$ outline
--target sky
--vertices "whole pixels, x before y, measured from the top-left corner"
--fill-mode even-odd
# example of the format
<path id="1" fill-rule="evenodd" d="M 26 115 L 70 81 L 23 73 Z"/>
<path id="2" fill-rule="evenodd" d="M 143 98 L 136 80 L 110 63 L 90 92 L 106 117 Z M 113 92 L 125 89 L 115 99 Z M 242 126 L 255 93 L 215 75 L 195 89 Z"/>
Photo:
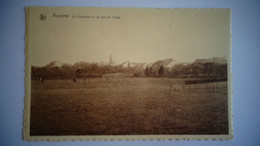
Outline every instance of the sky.
<path id="1" fill-rule="evenodd" d="M 38 8 L 29 8 L 29 15 L 27 23 L 27 47 L 29 50 L 29 58 L 31 65 L 38 66 L 43 66 L 53 61 L 59 61 L 71 64 L 82 61 L 91 62 L 108 62 L 111 54 L 115 63 L 121 63 L 125 61 L 149 63 L 168 58 L 172 58 L 178 62 L 192 62 L 197 59 L 217 57 L 225 57 L 229 58 L 230 54 L 230 13 L 228 9 L 147 9 L 129 8 L 125 9 L 101 8 Z M 47 18 L 43 20 L 39 19 L 42 13 Z"/>

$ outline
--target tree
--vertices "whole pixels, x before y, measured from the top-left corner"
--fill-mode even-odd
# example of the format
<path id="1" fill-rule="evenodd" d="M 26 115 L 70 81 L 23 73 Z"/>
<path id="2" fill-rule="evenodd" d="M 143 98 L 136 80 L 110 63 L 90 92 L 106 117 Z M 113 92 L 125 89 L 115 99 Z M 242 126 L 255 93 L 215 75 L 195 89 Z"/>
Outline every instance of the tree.
<path id="1" fill-rule="evenodd" d="M 214 64 L 215 63 L 206 63 L 204 64 L 203 73 L 204 75 L 208 76 L 212 74 L 213 74 L 214 70 L 213 71 L 214 66 L 213 68 Z"/>
<path id="2" fill-rule="evenodd" d="M 160 77 L 164 75 L 164 69 L 163 65 L 161 65 L 158 71 L 158 74 Z"/>
<path id="3" fill-rule="evenodd" d="M 150 76 L 155 76 L 156 72 L 155 74 L 152 68 L 152 66 L 151 68 L 150 66 L 149 71 Z"/>
<path id="4" fill-rule="evenodd" d="M 190 67 L 190 74 L 197 76 L 199 76 L 203 74 L 203 66 L 200 64 L 192 64 L 188 67 Z"/>
<path id="5" fill-rule="evenodd" d="M 148 65 L 145 70 L 145 74 L 146 76 L 150 76 L 150 68 L 149 70 Z"/>
<path id="6" fill-rule="evenodd" d="M 178 77 L 183 74 L 184 66 L 183 64 L 177 64 L 174 66 L 173 67 L 171 70 L 171 75 L 175 77 Z"/>

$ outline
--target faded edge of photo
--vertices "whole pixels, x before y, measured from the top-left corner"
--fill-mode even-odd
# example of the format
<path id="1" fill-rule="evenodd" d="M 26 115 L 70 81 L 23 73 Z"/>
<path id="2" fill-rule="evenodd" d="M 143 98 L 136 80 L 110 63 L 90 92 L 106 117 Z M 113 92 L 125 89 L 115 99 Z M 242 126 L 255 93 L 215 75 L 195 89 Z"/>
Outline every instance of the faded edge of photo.
<path id="1" fill-rule="evenodd" d="M 232 97 L 233 93 L 232 82 L 232 42 L 231 17 L 231 11 L 229 8 L 230 16 L 230 56 L 228 59 L 228 127 L 229 131 L 227 135 L 170 135 L 91 135 L 93 136 L 87 135 L 76 135 L 78 136 L 73 135 L 63 136 L 64 135 L 58 136 L 30 136 L 30 117 L 31 95 L 31 71 L 30 48 L 28 46 L 30 38 L 28 31 L 30 29 L 28 25 L 30 21 L 28 15 L 30 10 L 28 6 L 26 9 L 25 7 L 26 16 L 25 47 L 25 57 L 26 55 L 25 62 L 25 95 L 24 116 L 23 139 L 29 141 L 67 141 L 84 140 L 91 141 L 104 140 L 102 141 L 111 140 L 229 140 L 233 138 L 233 122 L 232 101 Z M 120 8 L 123 9 L 143 9 L 141 8 Z M 104 8 L 96 8 L 96 12 L 97 11 Z M 192 8 L 187 9 L 192 11 Z M 69 9 L 71 7 L 65 7 Z M 153 7 L 148 9 L 154 9 Z M 207 9 L 206 7 L 202 9 Z"/>

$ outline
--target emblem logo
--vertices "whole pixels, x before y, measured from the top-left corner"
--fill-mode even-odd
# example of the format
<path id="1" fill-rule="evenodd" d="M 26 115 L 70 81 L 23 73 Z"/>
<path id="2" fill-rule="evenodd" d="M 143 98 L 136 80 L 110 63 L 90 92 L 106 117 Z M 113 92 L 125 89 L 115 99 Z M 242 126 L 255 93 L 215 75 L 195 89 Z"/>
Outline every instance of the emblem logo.
<path id="1" fill-rule="evenodd" d="M 46 21 L 46 14 L 42 13 L 44 14 L 40 14 L 40 20 L 44 21 L 45 19 Z"/>

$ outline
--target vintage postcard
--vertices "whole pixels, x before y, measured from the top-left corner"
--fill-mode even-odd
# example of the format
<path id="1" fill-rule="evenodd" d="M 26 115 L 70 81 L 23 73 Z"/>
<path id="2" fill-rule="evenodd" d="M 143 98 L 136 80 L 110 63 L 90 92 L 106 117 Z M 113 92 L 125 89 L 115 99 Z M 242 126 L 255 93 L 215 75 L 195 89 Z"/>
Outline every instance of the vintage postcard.
<path id="1" fill-rule="evenodd" d="M 52 141 L 69 140 L 171 140 L 177 139 L 190 140 L 199 139 L 225 140 L 233 138 L 232 121 L 232 89 L 231 66 L 231 14 L 230 9 L 186 9 L 120 8 L 68 7 L 26 7 L 26 75 L 25 79 L 26 91 L 24 117 L 24 128 L 23 132 L 25 140 L 48 140 Z"/>

